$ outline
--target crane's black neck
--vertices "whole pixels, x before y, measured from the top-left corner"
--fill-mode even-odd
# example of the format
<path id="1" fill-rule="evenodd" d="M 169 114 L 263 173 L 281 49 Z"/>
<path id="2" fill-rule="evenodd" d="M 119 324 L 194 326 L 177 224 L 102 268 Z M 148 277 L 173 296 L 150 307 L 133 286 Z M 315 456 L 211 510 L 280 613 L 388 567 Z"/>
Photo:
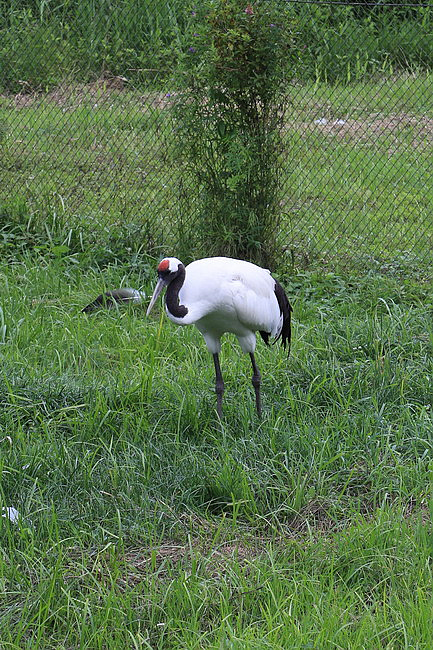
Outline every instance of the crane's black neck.
<path id="1" fill-rule="evenodd" d="M 166 293 L 166 305 L 168 310 L 171 315 L 177 318 L 183 318 L 188 312 L 187 307 L 179 304 L 179 292 L 185 281 L 185 265 L 180 264 L 175 275 L 168 285 Z"/>

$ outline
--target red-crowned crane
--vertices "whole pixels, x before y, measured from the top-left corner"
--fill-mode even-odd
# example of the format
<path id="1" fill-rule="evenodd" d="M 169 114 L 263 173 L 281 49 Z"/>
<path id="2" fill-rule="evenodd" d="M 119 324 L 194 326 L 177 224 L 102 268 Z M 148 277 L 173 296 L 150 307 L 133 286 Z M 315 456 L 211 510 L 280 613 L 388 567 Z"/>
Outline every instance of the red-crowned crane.
<path id="1" fill-rule="evenodd" d="M 167 256 L 157 266 L 158 280 L 147 310 L 148 315 L 164 287 L 166 287 L 166 312 L 171 321 L 179 325 L 195 324 L 204 337 L 208 350 L 213 356 L 216 377 L 217 413 L 221 417 L 224 386 L 219 360 L 222 335 L 227 332 L 235 334 L 243 352 L 249 354 L 253 371 L 252 381 L 255 392 L 257 413 L 261 416 L 260 375 L 255 359 L 256 335 L 257 330 L 267 345 L 271 336 L 280 339 L 285 349 L 288 342 L 290 352 L 291 326 L 291 306 L 281 286 L 271 275 L 269 271 L 246 261 L 223 257 L 207 258 L 195 261 L 186 266 L 177 258 Z"/>

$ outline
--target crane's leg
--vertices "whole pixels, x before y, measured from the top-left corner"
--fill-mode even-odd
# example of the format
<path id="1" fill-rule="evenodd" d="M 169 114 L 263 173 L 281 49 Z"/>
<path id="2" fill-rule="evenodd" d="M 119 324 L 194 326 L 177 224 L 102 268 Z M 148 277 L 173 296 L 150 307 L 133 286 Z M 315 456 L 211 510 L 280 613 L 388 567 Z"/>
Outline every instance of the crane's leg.
<path id="1" fill-rule="evenodd" d="M 250 356 L 252 364 L 253 371 L 252 382 L 255 392 L 257 413 L 259 418 L 261 417 L 261 401 L 260 392 L 261 376 L 258 368 L 255 361 L 255 357 L 253 353 L 250 353 Z"/>
<path id="2" fill-rule="evenodd" d="M 224 384 L 219 361 L 219 356 L 216 352 L 213 356 L 214 363 L 216 379 L 215 384 L 215 389 L 217 397 L 217 412 L 219 417 L 222 418 L 222 401 L 224 390 Z"/>

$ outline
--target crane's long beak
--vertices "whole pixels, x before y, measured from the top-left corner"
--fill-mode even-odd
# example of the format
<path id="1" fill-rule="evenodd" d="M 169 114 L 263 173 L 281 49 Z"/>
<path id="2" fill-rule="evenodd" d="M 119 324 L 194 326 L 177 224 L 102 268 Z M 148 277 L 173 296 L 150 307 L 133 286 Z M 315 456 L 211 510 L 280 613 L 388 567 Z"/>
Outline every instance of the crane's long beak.
<path id="1" fill-rule="evenodd" d="M 156 286 L 147 309 L 146 316 L 148 316 L 152 309 L 157 299 L 164 288 L 166 286 L 167 282 L 161 278 L 159 278 L 159 279 Z"/>

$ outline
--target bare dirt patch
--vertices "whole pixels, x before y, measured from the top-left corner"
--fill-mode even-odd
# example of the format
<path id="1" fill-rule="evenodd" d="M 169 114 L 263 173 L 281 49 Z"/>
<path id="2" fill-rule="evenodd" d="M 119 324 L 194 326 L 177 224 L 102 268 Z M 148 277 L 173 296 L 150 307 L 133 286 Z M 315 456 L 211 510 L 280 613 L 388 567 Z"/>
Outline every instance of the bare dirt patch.
<path id="1" fill-rule="evenodd" d="M 199 563 L 210 577 L 216 577 L 222 574 L 227 568 L 227 563 L 233 560 L 238 565 L 245 565 L 263 553 L 263 540 L 260 540 L 260 546 L 256 544 L 250 545 L 238 539 L 234 539 L 229 542 L 218 544 L 214 548 L 210 542 L 206 543 L 198 539 L 186 545 L 181 545 L 174 543 L 166 543 L 154 548 L 145 549 L 141 548 L 129 549 L 124 558 L 128 573 L 122 579 L 129 584 L 140 582 L 144 576 L 154 572 L 163 577 L 168 573 L 170 569 L 182 567 L 189 572 L 193 560 Z"/>
<path id="2" fill-rule="evenodd" d="M 98 79 L 89 83 L 77 84 L 63 84 L 47 93 L 35 92 L 28 92 L 27 88 L 23 85 L 23 91 L 15 95 L 3 95 L 15 108 L 20 109 L 37 105 L 42 102 L 51 103 L 66 110 L 71 110 L 89 102 L 96 106 L 104 107 L 115 99 L 122 100 L 127 104 L 135 103 L 138 107 L 143 106 L 162 109 L 171 103 L 175 93 L 168 93 L 151 91 L 147 93 L 139 92 L 129 86 L 126 78 L 119 76 L 114 76 Z"/>
<path id="3" fill-rule="evenodd" d="M 402 113 L 388 116 L 377 116 L 377 114 L 368 115 L 365 119 L 348 119 L 328 120 L 324 118 L 320 118 L 311 122 L 305 122 L 298 124 L 292 122 L 288 123 L 289 128 L 304 132 L 314 133 L 318 132 L 328 136 L 343 138 L 350 140 L 374 142 L 377 138 L 386 137 L 390 135 L 398 137 L 409 134 L 413 142 L 419 145 L 433 143 L 433 118 L 426 116 L 415 116 Z"/>

